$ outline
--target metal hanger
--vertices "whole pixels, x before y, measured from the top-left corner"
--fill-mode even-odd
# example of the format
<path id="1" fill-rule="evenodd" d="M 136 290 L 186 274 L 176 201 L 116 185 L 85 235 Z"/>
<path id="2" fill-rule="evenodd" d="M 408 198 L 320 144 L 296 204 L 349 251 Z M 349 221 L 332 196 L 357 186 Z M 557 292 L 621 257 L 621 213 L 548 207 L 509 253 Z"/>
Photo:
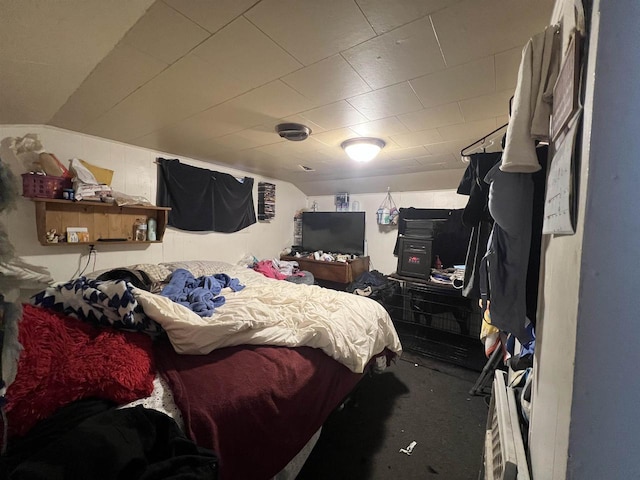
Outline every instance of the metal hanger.
<path id="1" fill-rule="evenodd" d="M 477 140 L 472 143 L 461 149 L 460 154 L 462 159 L 465 160 L 466 157 L 473 152 L 464 153 L 473 146 L 477 147 L 481 146 L 484 152 L 486 152 L 486 148 L 492 146 L 494 143 L 495 139 L 492 139 L 491 137 L 505 128 L 509 125 L 509 122 L 499 127 Z M 514 98 L 512 95 L 509 101 L 509 116 L 511 116 L 512 108 L 512 103 Z M 491 139 L 491 142 L 487 142 L 488 139 Z"/>

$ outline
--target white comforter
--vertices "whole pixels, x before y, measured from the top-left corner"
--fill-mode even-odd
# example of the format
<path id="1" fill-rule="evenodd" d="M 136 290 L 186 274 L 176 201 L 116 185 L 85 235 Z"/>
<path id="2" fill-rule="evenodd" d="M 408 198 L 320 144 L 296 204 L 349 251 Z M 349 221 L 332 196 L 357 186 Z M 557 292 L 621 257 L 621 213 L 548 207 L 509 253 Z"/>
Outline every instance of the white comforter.
<path id="1" fill-rule="evenodd" d="M 293 284 L 289 282 L 270 279 L 247 268 L 232 266 L 224 272 L 240 280 L 247 287 L 237 293 L 225 288 L 222 293 L 226 298 L 226 304 L 217 308 L 213 316 L 202 318 L 187 308 L 161 296 L 135 288 L 133 293 L 147 315 L 160 324 L 165 330 L 176 351 L 185 354 L 205 354 L 217 348 L 245 344 L 286 346 L 290 347 L 305 346 L 319 348 L 354 372 L 361 373 L 371 357 L 383 351 L 385 347 L 401 355 L 401 345 L 388 313 L 379 303 L 368 298 L 314 286 Z"/>

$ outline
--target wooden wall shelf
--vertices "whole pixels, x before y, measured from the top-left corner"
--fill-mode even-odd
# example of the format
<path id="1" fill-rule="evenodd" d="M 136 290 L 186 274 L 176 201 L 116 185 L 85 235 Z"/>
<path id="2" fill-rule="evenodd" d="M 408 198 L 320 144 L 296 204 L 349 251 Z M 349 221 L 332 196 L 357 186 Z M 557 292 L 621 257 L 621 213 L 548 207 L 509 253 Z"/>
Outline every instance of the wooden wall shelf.
<path id="1" fill-rule="evenodd" d="M 37 235 L 40 243 L 46 246 L 108 245 L 161 243 L 167 224 L 170 207 L 160 207 L 149 205 L 139 205 L 121 206 L 91 201 L 74 201 L 59 199 L 31 198 L 35 205 Z M 60 234 L 66 232 L 66 227 L 87 227 L 89 234 L 89 241 L 76 243 L 48 243 L 46 236 L 47 232 L 54 229 Z M 137 219 L 146 219 L 154 218 L 157 224 L 156 235 L 156 241 L 133 241 L 134 224 Z M 99 241 L 109 238 L 124 238 L 128 240 L 110 241 Z"/>

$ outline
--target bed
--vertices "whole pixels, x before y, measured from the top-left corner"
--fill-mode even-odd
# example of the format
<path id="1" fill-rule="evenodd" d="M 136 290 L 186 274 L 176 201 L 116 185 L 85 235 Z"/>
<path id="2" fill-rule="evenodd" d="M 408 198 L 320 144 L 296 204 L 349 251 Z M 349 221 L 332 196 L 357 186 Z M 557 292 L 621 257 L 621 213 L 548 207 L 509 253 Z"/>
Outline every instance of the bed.
<path id="1" fill-rule="evenodd" d="M 401 352 L 401 346 L 389 315 L 380 304 L 368 298 L 313 286 L 272 279 L 250 269 L 222 262 L 193 261 L 131 266 L 117 270 L 116 278 L 98 276 L 99 280 L 83 277 L 49 287 L 32 298 L 32 305 L 24 305 L 19 337 L 24 349 L 19 359 L 16 378 L 7 389 L 8 448 L 4 463 L 5 473 L 51 468 L 57 473 L 73 467 L 74 474 L 110 479 L 110 468 L 141 463 L 141 459 L 131 460 L 131 449 L 115 448 L 111 454 L 114 461 L 95 470 L 97 463 L 85 452 L 86 463 L 72 456 L 76 448 L 86 448 L 87 424 L 93 432 L 127 421 L 127 432 L 153 431 L 152 441 L 145 437 L 141 442 L 150 471 L 131 478 L 172 478 L 167 469 L 158 477 L 157 468 L 173 468 L 203 473 L 189 478 L 247 479 L 294 478 L 318 437 L 323 422 L 368 373 L 386 368 Z M 171 459 L 150 463 L 148 451 L 156 452 L 158 445 L 179 445 L 170 452 Z M 24 444 L 34 436 L 42 440 L 44 452 L 35 459 L 24 453 Z M 51 423 L 83 427 L 80 434 L 73 429 L 51 441 Z M 162 427 L 144 428 L 161 420 Z M 45 478 L 58 478 L 47 469 Z M 133 271 L 137 277 L 122 276 Z"/>

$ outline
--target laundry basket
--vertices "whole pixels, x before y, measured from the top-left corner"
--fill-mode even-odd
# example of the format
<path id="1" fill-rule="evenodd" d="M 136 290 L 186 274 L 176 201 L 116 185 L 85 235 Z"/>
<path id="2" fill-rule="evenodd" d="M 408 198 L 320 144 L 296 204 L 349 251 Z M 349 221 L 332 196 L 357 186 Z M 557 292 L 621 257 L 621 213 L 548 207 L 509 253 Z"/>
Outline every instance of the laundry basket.
<path id="1" fill-rule="evenodd" d="M 30 198 L 62 198 L 63 194 L 63 188 L 71 188 L 71 182 L 68 178 L 55 176 L 32 174 L 34 173 L 27 173 L 22 174 L 23 184 L 23 196 Z"/>

